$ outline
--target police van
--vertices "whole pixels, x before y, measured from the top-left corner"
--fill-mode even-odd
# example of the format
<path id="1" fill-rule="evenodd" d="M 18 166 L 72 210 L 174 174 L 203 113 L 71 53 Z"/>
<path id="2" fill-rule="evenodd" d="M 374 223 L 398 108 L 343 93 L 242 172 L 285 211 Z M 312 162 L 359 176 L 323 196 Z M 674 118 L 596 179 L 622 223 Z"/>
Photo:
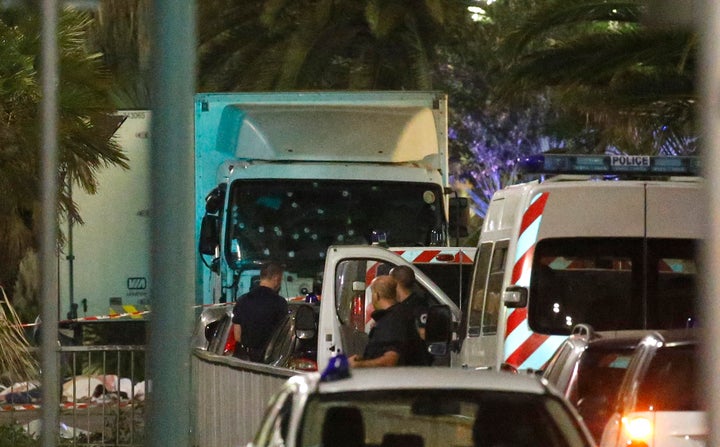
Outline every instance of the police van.
<path id="1" fill-rule="evenodd" d="M 590 324 L 595 330 L 687 328 L 696 324 L 697 244 L 703 234 L 701 213 L 702 193 L 698 159 L 691 157 L 602 156 L 589 155 L 575 156 L 545 154 L 523 160 L 524 171 L 546 176 L 533 181 L 508 187 L 496 193 L 492 198 L 479 240 L 468 307 L 463 316 L 460 352 L 453 360 L 455 366 L 497 369 L 541 369 L 556 349 L 578 323 Z"/>

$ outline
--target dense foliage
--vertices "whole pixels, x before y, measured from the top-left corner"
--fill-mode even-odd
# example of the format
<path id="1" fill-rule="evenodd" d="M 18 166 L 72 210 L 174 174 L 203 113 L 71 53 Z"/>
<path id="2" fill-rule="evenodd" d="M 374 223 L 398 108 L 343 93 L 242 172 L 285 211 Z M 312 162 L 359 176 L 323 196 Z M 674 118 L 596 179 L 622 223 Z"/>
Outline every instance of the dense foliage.
<path id="1" fill-rule="evenodd" d="M 39 74 L 40 26 L 39 15 L 26 10 L 2 10 L 0 16 L 0 98 L 0 213 L 0 283 L 9 289 L 14 286 L 21 258 L 32 254 L 35 248 L 40 196 L 40 133 L 39 108 L 42 96 Z M 72 199 L 70 188 L 79 188 L 91 193 L 96 190 L 96 171 L 112 165 L 127 168 L 126 157 L 110 139 L 118 123 L 111 115 L 115 109 L 110 95 L 111 85 L 98 55 L 87 52 L 85 33 L 91 22 L 88 16 L 80 12 L 67 11 L 60 16 L 58 35 L 60 54 L 59 112 L 59 163 L 58 180 L 63 187 L 58 197 L 60 221 L 82 222 L 79 211 Z M 12 299 L 25 300 L 29 306 L 37 298 L 33 296 L 20 297 L 11 292 Z"/>

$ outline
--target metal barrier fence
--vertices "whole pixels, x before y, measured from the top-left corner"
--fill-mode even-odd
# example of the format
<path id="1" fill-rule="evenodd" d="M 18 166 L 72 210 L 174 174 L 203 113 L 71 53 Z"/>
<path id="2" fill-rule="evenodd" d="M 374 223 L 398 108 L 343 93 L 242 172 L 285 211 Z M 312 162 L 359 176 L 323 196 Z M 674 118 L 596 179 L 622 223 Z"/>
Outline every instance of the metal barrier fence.
<path id="1" fill-rule="evenodd" d="M 271 396 L 290 377 L 299 372 L 241 360 L 230 356 L 222 356 L 195 349 L 191 360 L 195 413 L 194 417 L 195 425 L 193 445 L 205 447 L 224 447 L 243 446 L 251 440 L 258 428 Z"/>
<path id="2" fill-rule="evenodd" d="M 145 438 L 144 422 L 145 418 L 144 394 L 145 376 L 145 346 L 61 346 L 61 370 L 65 379 L 61 388 L 60 428 L 60 446 L 143 446 Z M 22 426 L 30 435 L 39 436 L 41 432 L 41 391 L 38 383 L 15 383 L 0 392 L 0 426 L 15 424 Z"/>

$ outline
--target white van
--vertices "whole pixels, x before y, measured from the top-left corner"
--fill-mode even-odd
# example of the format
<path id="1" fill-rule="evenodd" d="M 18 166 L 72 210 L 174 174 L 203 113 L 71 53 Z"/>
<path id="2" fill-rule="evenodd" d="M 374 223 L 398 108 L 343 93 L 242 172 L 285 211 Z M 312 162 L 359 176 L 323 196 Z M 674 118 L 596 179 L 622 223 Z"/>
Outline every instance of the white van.
<path id="1" fill-rule="evenodd" d="M 487 368 L 541 369 L 576 324 L 585 323 L 600 331 L 626 329 L 665 329 L 694 326 L 695 322 L 696 245 L 703 233 L 703 224 L 698 208 L 702 204 L 701 187 L 696 159 L 688 157 L 642 157 L 545 155 L 525 161 L 538 172 L 570 172 L 573 176 L 561 175 L 505 188 L 493 195 L 480 237 L 468 310 L 464 315 L 460 354 L 453 360 L 456 366 Z M 598 169 L 611 177 L 597 176 Z"/>

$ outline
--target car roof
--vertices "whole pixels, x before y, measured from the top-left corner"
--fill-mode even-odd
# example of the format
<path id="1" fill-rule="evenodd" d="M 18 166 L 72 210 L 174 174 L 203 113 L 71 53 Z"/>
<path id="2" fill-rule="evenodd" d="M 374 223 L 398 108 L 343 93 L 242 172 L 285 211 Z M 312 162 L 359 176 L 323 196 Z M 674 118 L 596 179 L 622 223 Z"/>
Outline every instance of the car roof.
<path id="1" fill-rule="evenodd" d="M 634 347 L 643 337 L 648 335 L 652 331 L 644 330 L 621 330 L 617 331 L 601 331 L 595 332 L 595 337 L 588 339 L 588 347 L 592 346 L 601 348 L 602 347 L 621 347 L 623 346 Z"/>
<path id="2" fill-rule="evenodd" d="M 573 329 L 565 342 L 572 345 L 575 351 L 581 351 L 586 348 L 601 349 L 605 348 L 610 349 L 625 348 L 623 347 L 633 348 L 645 336 L 653 332 L 649 330 L 619 330 L 595 331 L 590 325 L 584 324 L 578 324 Z"/>
<path id="3" fill-rule="evenodd" d="M 642 340 L 656 339 L 662 342 L 666 346 L 690 345 L 699 343 L 700 339 L 700 329 L 688 328 L 690 329 L 660 330 L 653 331 Z"/>
<path id="4" fill-rule="evenodd" d="M 353 369 L 349 378 L 326 382 L 319 382 L 320 374 L 314 374 L 308 375 L 307 379 L 315 384 L 320 394 L 372 390 L 403 390 L 441 389 L 454 390 L 458 389 L 506 391 L 539 394 L 548 392 L 544 382 L 539 377 L 528 375 L 518 375 L 504 372 L 480 371 L 456 368 L 430 367 L 383 367 L 379 368 Z"/>

